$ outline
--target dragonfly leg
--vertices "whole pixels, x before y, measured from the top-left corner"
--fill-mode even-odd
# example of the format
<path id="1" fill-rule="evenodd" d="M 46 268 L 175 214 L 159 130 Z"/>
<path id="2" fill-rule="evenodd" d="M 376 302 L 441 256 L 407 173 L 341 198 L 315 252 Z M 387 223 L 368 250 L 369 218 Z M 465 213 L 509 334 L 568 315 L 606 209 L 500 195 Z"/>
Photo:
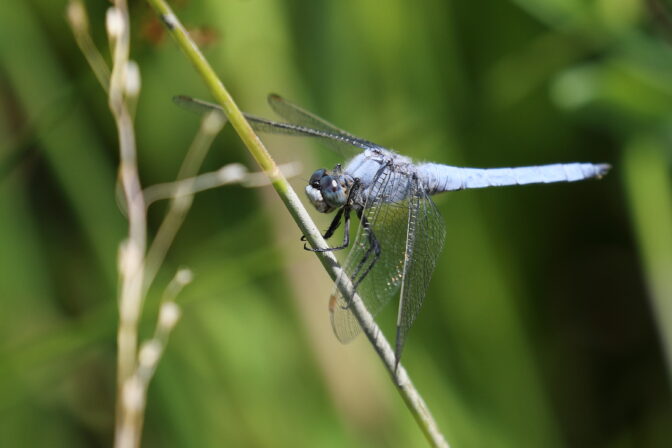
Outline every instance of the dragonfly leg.
<path id="1" fill-rule="evenodd" d="M 343 236 L 343 244 L 336 247 L 328 247 L 325 249 L 313 249 L 304 243 L 303 248 L 312 252 L 332 252 L 330 251 L 345 249 L 350 242 L 350 208 L 346 206 L 341 209 L 337 213 L 326 232 L 322 236 L 325 240 L 330 239 L 341 224 L 341 218 L 345 218 L 345 233 Z M 302 235 L 301 241 L 306 241 L 306 236 Z"/>
<path id="2" fill-rule="evenodd" d="M 323 236 L 324 239 L 329 239 L 334 233 L 336 229 L 340 226 L 341 220 L 341 216 L 345 215 L 345 219 L 349 219 L 347 216 L 349 212 L 345 211 L 346 207 L 342 207 L 338 212 L 335 218 L 331 223 L 329 227 Z"/>
<path id="3" fill-rule="evenodd" d="M 363 226 L 367 229 L 368 239 L 368 246 L 367 250 L 357 266 L 351 277 L 353 286 L 353 291 L 355 291 L 359 285 L 366 277 L 370 272 L 378 260 L 381 254 L 380 244 L 372 231 L 371 231 L 366 218 L 361 217 Z M 342 306 L 343 309 L 348 309 L 351 303 L 350 298 L 348 301 L 347 305 Z M 366 264 L 364 271 L 360 275 L 360 272 Z M 368 261 L 373 253 L 373 257 L 368 263 Z"/>
<path id="4" fill-rule="evenodd" d="M 330 250 L 341 250 L 349 246 L 350 226 L 350 217 L 351 207 L 344 207 L 344 223 L 345 221 L 344 230 L 344 236 L 342 244 L 339 246 L 331 248 Z M 330 233 L 329 237 L 332 235 Z M 333 230 L 332 233 L 333 235 Z"/>
<path id="5" fill-rule="evenodd" d="M 370 262 L 366 268 L 354 282 L 354 288 L 356 289 L 357 287 L 365 278 L 370 272 L 378 260 L 381 254 L 381 250 L 380 245 L 374 235 L 372 231 L 369 235 L 369 244 L 370 246 L 365 257 L 368 258 L 372 251 L 374 255 Z M 359 264 L 363 264 L 365 260 L 361 260 L 363 261 Z"/>
<path id="6" fill-rule="evenodd" d="M 368 244 L 368 248 L 352 275 L 353 279 L 353 286 L 356 290 L 357 287 L 369 273 L 379 258 L 381 253 L 380 245 L 372 230 L 368 221 L 365 216 L 360 216 L 363 228 L 364 228 L 367 234 Z M 367 265 L 363 272 L 361 272 L 365 265 Z M 371 257 L 373 252 L 373 258 L 369 261 Z"/>
<path id="7" fill-rule="evenodd" d="M 348 206 L 344 206 L 337 214 L 327 231 L 323 236 L 323 238 L 327 239 L 331 237 L 340 224 L 342 216 L 345 222 L 344 237 L 343 242 L 340 246 L 321 249 L 308 248 L 306 243 L 303 249 L 314 252 L 326 252 L 340 250 L 348 247 L 349 243 L 350 214 L 351 208 Z M 301 239 L 305 240 L 305 236 Z"/>
<path id="8" fill-rule="evenodd" d="M 337 213 L 331 223 L 325 234 L 321 236 L 325 239 L 329 239 L 340 225 L 341 219 L 344 211 L 342 207 Z M 302 234 L 301 241 L 306 241 L 306 236 Z"/>
<path id="9" fill-rule="evenodd" d="M 355 178 L 352 186 L 349 192 L 346 203 L 337 213 L 323 237 L 325 239 L 329 239 L 334 233 L 340 225 L 342 217 L 345 222 L 344 238 L 342 244 L 336 247 L 321 249 L 308 248 L 306 243 L 304 246 L 304 250 L 316 252 L 326 252 L 330 251 L 341 250 L 349 246 L 350 212 L 351 212 L 353 199 L 360 186 L 360 178 Z M 335 170 L 340 170 L 340 164 L 337 164 Z M 306 241 L 305 234 L 301 238 L 302 241 Z"/>

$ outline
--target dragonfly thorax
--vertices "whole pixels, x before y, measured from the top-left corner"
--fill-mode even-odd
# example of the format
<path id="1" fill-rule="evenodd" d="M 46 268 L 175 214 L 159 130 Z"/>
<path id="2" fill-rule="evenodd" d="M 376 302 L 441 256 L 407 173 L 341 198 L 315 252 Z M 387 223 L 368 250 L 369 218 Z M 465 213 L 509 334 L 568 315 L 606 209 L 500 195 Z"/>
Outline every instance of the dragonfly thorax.
<path id="1" fill-rule="evenodd" d="M 331 171 L 324 169 L 318 169 L 313 173 L 305 190 L 308 198 L 315 208 L 320 212 L 325 213 L 329 213 L 345 205 L 348 199 L 348 192 L 354 181 L 351 177 L 342 173 L 340 165 L 338 165 Z"/>

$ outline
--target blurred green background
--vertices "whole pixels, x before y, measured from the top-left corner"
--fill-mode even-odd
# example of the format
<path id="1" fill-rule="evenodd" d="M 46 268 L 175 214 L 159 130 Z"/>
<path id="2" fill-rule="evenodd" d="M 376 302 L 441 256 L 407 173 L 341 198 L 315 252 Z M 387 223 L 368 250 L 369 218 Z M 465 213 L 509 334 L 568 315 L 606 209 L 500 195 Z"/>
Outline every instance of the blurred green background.
<path id="1" fill-rule="evenodd" d="M 403 361 L 453 447 L 672 447 L 670 368 L 672 360 L 672 196 L 670 178 L 672 131 L 672 3 L 666 0 L 374 1 L 183 0 L 174 2 L 178 16 L 200 36 L 207 55 L 242 109 L 272 118 L 264 98 L 276 91 L 345 129 L 418 159 L 465 166 L 496 167 L 579 161 L 610 162 L 614 170 L 602 181 L 467 191 L 435 197 L 447 223 L 448 237 L 423 309 L 409 337 Z M 115 390 L 116 252 L 127 228 L 115 200 L 117 134 L 103 92 L 78 49 L 64 18 L 65 0 L 0 1 L 0 446 L 109 446 L 112 440 Z M 196 278 L 178 298 L 184 313 L 149 389 L 143 446 L 338 447 L 425 446 L 423 437 L 364 337 L 344 347 L 332 336 L 326 309 L 331 284 L 316 258 L 302 249 L 299 232 L 272 189 L 231 186 L 199 194 L 145 307 L 142 335 L 151 335 L 161 292 L 179 266 L 189 266 Z M 172 105 L 171 96 L 184 93 L 209 99 L 205 87 L 143 1 L 133 1 L 132 56 L 140 65 L 143 82 L 136 122 L 143 185 L 173 180 L 199 120 Z M 304 173 L 292 182 L 300 190 L 315 167 L 332 166 L 339 159 L 313 142 L 276 137 L 264 139 L 278 162 L 302 161 Z M 257 170 L 233 131 L 226 127 L 206 159 L 204 171 L 237 161 Z M 88 1 L 93 37 L 107 56 L 103 16 L 109 3 Z M 389 338 L 393 338 L 394 305 L 378 319 Z M 150 232 L 155 232 L 166 207 L 162 204 L 150 209 Z M 325 229 L 330 217 L 314 216 Z"/>

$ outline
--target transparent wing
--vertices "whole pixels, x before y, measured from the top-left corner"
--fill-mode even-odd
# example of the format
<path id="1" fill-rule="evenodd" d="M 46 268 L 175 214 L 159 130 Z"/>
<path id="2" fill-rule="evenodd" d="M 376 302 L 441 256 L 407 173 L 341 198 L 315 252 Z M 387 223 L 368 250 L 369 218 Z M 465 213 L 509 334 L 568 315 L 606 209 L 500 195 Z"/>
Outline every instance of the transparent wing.
<path id="1" fill-rule="evenodd" d="M 363 149 L 378 148 L 379 146 L 373 143 L 344 132 L 329 124 L 325 121 L 295 106 L 276 95 L 269 95 L 269 103 L 276 112 L 282 110 L 292 117 L 290 111 L 294 111 L 294 121 L 287 123 L 274 121 L 248 114 L 244 114 L 246 118 L 254 129 L 260 132 L 305 137 L 315 137 L 342 155 L 347 157 L 359 152 Z M 200 114 L 210 111 L 224 113 L 220 105 L 181 95 L 173 97 L 173 101 L 182 108 Z M 276 98 L 272 103 L 271 98 Z"/>
<path id="2" fill-rule="evenodd" d="M 411 187 L 411 180 L 404 174 L 399 174 L 386 167 L 376 175 L 367 195 L 369 199 L 363 212 L 358 232 L 343 266 L 343 271 L 353 282 L 357 282 L 375 259 L 372 238 L 376 240 L 380 248 L 380 255 L 371 269 L 357 287 L 357 291 L 371 314 L 375 316 L 399 290 L 402 282 L 409 213 L 409 197 L 395 202 L 389 202 L 390 198 L 406 197 Z M 342 294 L 337 284 L 331 297 L 330 308 L 331 322 L 335 334 L 340 341 L 345 343 L 355 338 L 361 330 L 358 322 L 349 307 L 350 299 Z M 362 224 L 368 221 L 370 228 Z"/>
<path id="3" fill-rule="evenodd" d="M 184 95 L 177 95 L 172 98 L 174 103 L 184 109 L 197 114 L 202 114 L 213 111 L 216 111 L 224 114 L 222 108 L 218 105 L 191 97 Z"/>
<path id="4" fill-rule="evenodd" d="M 385 169 L 374 181 L 374 188 L 369 197 L 373 197 L 365 210 L 364 217 L 370 224 L 370 229 L 360 225 L 356 239 L 344 265 L 344 273 L 355 281 L 363 271 L 362 259 L 369 257 L 371 244 L 369 233 L 373 232 L 381 248 L 380 258 L 356 289 L 368 309 L 374 317 L 398 291 L 400 296 L 398 314 L 395 356 L 400 359 L 408 332 L 421 308 L 439 255 L 445 240 L 445 222 L 429 195 L 421 188 L 416 179 Z M 330 306 L 332 326 L 337 337 L 342 342 L 348 342 L 358 335 L 361 330 L 358 322 L 348 307 L 349 300 L 336 287 Z"/>
<path id="5" fill-rule="evenodd" d="M 365 141 L 341 129 L 321 118 L 294 104 L 277 94 L 269 94 L 267 99 L 270 106 L 280 117 L 284 118 L 287 122 L 298 125 L 323 131 L 332 134 L 338 134 Z M 373 146 L 377 146 L 370 142 L 366 142 Z"/>
<path id="6" fill-rule="evenodd" d="M 401 356 L 408 331 L 416 318 L 421 308 L 438 258 L 445 242 L 445 223 L 439 211 L 429 195 L 415 183 L 409 201 L 408 237 L 406 241 L 406 256 L 403 272 L 397 323 L 397 330 L 395 352 L 397 363 Z"/>

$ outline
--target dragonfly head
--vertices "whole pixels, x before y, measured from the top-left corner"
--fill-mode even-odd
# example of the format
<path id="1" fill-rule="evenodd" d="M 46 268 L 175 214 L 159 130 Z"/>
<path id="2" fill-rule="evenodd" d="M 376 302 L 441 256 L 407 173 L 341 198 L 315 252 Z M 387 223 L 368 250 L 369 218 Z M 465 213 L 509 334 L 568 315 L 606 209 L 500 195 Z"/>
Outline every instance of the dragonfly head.
<path id="1" fill-rule="evenodd" d="M 348 193 L 348 183 L 346 177 L 340 171 L 339 167 L 332 172 L 322 169 L 318 169 L 313 173 L 305 190 L 309 200 L 318 211 L 324 213 L 328 213 L 345 205 L 347 201 Z"/>

